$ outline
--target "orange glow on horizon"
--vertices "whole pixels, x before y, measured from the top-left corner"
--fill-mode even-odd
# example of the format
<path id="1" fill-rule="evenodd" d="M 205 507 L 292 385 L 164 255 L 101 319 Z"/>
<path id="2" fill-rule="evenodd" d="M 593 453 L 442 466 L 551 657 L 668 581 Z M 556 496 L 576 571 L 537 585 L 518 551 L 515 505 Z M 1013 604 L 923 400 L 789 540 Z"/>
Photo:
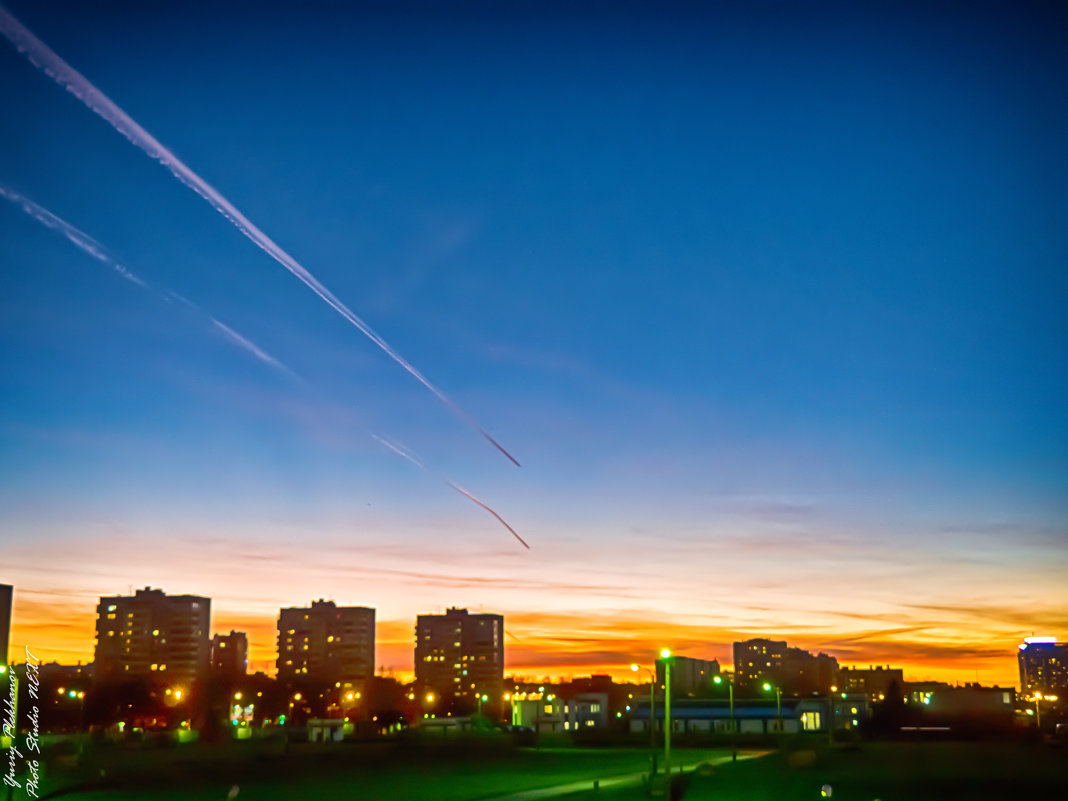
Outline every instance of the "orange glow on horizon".
<path id="1" fill-rule="evenodd" d="M 600 640 L 584 640 L 582 649 L 569 648 L 541 629 L 539 637 L 522 637 L 522 643 L 506 642 L 505 675 L 540 681 L 559 681 L 596 674 L 609 676 L 620 683 L 641 683 L 629 666 L 635 662 L 651 667 L 658 650 L 652 643 L 657 639 L 632 635 L 645 625 L 638 620 L 615 635 L 605 632 Z M 975 646 L 992 649 L 991 643 L 962 643 L 959 657 L 940 647 L 938 654 L 919 658 L 926 646 L 921 642 L 896 641 L 889 643 L 871 642 L 869 657 L 839 658 L 839 666 L 865 668 L 876 664 L 903 669 L 906 681 L 980 682 L 985 685 L 1015 686 L 1018 679 L 1016 641 L 1006 641 L 998 653 L 974 654 Z M 63 617 L 52 606 L 23 601 L 12 627 L 12 662 L 23 662 L 23 647 L 29 648 L 34 657 L 46 662 L 57 661 L 64 664 L 92 662 L 95 613 L 91 611 L 69 612 Z M 378 621 L 376 625 L 376 672 L 407 682 L 414 679 L 412 625 L 403 621 Z M 213 632 L 244 631 L 250 639 L 249 671 L 275 675 L 276 621 L 269 617 L 218 615 L 213 621 Z M 718 661 L 722 670 L 732 670 L 729 641 L 724 647 L 699 644 L 705 631 L 699 628 L 674 627 L 670 641 L 686 644 L 671 648 L 677 655 Z M 585 658 L 587 653 L 625 653 L 627 657 L 601 661 Z M 892 654 L 912 652 L 912 658 L 892 658 Z M 825 652 L 836 655 L 833 648 L 823 648 Z M 766 635 L 747 633 L 745 638 Z"/>

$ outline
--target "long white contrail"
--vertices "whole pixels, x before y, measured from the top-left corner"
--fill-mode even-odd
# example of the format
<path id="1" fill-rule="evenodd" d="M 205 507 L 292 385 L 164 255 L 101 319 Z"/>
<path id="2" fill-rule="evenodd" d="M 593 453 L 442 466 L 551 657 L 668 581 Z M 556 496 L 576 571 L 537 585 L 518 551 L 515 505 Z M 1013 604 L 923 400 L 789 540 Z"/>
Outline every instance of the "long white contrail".
<path id="1" fill-rule="evenodd" d="M 87 79 L 69 65 L 0 5 L 0 32 L 36 67 L 66 89 L 144 152 L 170 170 L 175 177 L 202 197 L 233 224 L 248 238 L 294 275 L 428 389 L 458 417 L 476 430 L 518 467 L 518 461 L 472 418 L 398 353 L 366 323 L 337 298 L 313 275 L 257 227 L 222 195 L 136 122 Z"/>
<path id="2" fill-rule="evenodd" d="M 305 384 L 304 379 L 282 362 L 236 331 L 220 321 L 201 307 L 180 294 L 169 289 L 160 290 L 131 271 L 115 259 L 100 242 L 22 194 L 0 183 L 0 196 L 18 206 L 27 214 L 49 228 L 60 233 L 81 250 L 112 269 L 125 279 L 167 301 L 174 301 L 204 320 L 227 340 L 261 362 L 301 384 Z M 441 480 L 495 517 L 526 548 L 531 548 L 497 512 L 465 489 L 433 471 L 401 446 L 371 432 L 366 433 L 396 454 Z"/>
<path id="3" fill-rule="evenodd" d="M 223 337 L 261 362 L 297 381 L 303 382 L 289 367 L 185 297 L 169 289 L 160 290 L 141 278 L 111 256 L 105 247 L 92 237 L 20 193 L 0 184 L 0 196 L 18 206 L 26 213 L 47 227 L 60 233 L 80 249 L 98 261 L 108 266 L 125 279 L 167 301 L 173 300 L 204 320 Z"/>
<path id="4" fill-rule="evenodd" d="M 494 516 L 525 548 L 530 549 L 529 544 L 494 510 L 471 493 L 448 479 L 441 476 L 429 468 L 402 446 L 374 433 L 368 432 L 371 437 L 390 450 L 426 472 L 437 477 L 453 489 Z"/>

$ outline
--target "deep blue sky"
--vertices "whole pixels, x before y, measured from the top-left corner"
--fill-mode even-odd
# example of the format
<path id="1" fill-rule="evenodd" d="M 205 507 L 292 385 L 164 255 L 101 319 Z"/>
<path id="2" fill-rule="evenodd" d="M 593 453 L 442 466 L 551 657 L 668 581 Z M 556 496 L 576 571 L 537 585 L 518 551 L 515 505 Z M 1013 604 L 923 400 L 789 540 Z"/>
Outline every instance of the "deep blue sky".
<path id="1" fill-rule="evenodd" d="M 595 552 L 627 534 L 630 559 L 676 532 L 708 541 L 786 526 L 806 542 L 841 535 L 858 548 L 890 538 L 908 547 L 986 554 L 1007 594 L 1022 599 L 1053 564 L 1063 577 L 1068 489 L 1068 64 L 1065 9 L 1057 3 L 939 4 L 749 5 L 696 9 L 682 5 L 495 3 L 196 8 L 181 4 L 7 2 L 7 8 L 300 261 L 525 463 L 517 471 L 371 344 L 174 178 L 0 41 L 0 180 L 94 237 L 143 279 L 181 293 L 308 379 L 296 387 L 215 335 L 201 320 L 136 288 L 5 202 L 0 215 L 0 545 L 32 531 L 46 543 L 81 538 L 94 525 L 161 537 L 169 524 L 233 539 L 291 524 L 303 537 L 427 545 L 426 521 L 487 548 L 512 542 L 490 517 L 368 439 L 365 428 L 402 441 L 435 469 L 482 496 L 534 544 L 582 542 Z"/>

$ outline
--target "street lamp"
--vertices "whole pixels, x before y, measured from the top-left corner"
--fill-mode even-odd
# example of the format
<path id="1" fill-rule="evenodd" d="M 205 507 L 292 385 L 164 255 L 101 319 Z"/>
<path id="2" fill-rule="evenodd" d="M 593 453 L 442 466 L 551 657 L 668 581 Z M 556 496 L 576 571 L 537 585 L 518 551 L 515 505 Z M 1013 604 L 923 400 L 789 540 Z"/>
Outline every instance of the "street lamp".
<path id="1" fill-rule="evenodd" d="M 478 706 L 478 715 L 481 719 L 482 715 L 482 703 L 488 700 L 488 695 L 482 694 L 477 696 Z"/>
<path id="2" fill-rule="evenodd" d="M 661 650 L 660 655 L 665 667 L 665 771 L 670 781 L 671 769 L 670 755 L 671 741 L 671 719 L 670 715 L 671 711 L 670 681 L 671 651 L 665 648 Z"/>
<path id="3" fill-rule="evenodd" d="M 1043 700 L 1054 701 L 1058 700 L 1058 696 L 1054 695 L 1044 695 L 1041 693 L 1036 692 L 1033 699 L 1035 703 L 1036 725 L 1037 730 L 1041 730 L 1041 720 L 1040 701 Z"/>
<path id="4" fill-rule="evenodd" d="M 778 732 L 781 734 L 783 730 L 782 718 L 781 697 L 782 692 L 780 687 L 776 686 L 773 687 L 770 683 L 764 683 L 762 688 L 766 691 L 770 691 L 774 689 L 776 693 L 778 726 Z"/>
<path id="5" fill-rule="evenodd" d="M 734 707 L 734 690 L 733 673 L 728 681 L 730 712 L 731 738 L 732 750 L 732 761 L 736 761 L 737 757 L 736 736 L 735 730 L 736 726 Z M 723 680 L 722 674 L 715 676 L 713 680 L 716 685 L 720 684 Z"/>
<path id="6" fill-rule="evenodd" d="M 834 742 L 834 727 L 835 721 L 834 714 L 834 695 L 838 689 L 836 685 L 831 685 L 829 689 L 828 698 L 828 744 L 833 746 Z"/>
<path id="7" fill-rule="evenodd" d="M 641 669 L 645 670 L 651 674 L 650 692 L 650 742 L 652 766 L 651 774 L 655 776 L 657 769 L 656 758 L 655 735 L 655 699 L 656 677 L 655 671 L 647 668 L 641 668 L 636 664 L 632 664 L 630 667 L 632 671 L 637 672 Z"/>

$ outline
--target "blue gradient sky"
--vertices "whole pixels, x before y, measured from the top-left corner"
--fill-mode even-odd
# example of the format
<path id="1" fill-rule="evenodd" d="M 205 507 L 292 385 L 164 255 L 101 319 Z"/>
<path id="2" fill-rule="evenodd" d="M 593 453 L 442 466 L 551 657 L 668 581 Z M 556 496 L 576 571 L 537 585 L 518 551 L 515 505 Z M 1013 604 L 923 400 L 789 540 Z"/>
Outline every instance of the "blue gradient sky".
<path id="1" fill-rule="evenodd" d="M 660 636 L 722 659 L 731 637 L 775 633 L 863 661 L 881 659 L 1012 681 L 1015 639 L 1032 632 L 1068 635 L 1068 269 L 1068 66 L 1065 11 L 1056 4 L 822 5 L 800 10 L 765 4 L 724 7 L 506 4 L 271 7 L 6 2 L 11 12 L 283 246 L 522 461 L 517 470 L 361 335 L 174 178 L 0 41 L 0 180 L 94 237 L 143 279 L 185 295 L 307 379 L 303 386 L 269 370 L 179 307 L 141 291 L 5 202 L 0 210 L 0 578 L 17 584 L 16 633 L 60 660 L 89 655 L 94 597 L 148 584 L 213 596 L 217 625 L 245 624 L 261 660 L 270 659 L 275 610 L 323 596 L 376 607 L 397 643 L 379 649 L 405 670 L 414 615 L 456 603 L 509 615 L 517 669 L 625 665 Z M 403 443 L 435 470 L 485 499 L 534 546 L 528 554 L 490 516 L 367 437 L 368 429 Z"/>

